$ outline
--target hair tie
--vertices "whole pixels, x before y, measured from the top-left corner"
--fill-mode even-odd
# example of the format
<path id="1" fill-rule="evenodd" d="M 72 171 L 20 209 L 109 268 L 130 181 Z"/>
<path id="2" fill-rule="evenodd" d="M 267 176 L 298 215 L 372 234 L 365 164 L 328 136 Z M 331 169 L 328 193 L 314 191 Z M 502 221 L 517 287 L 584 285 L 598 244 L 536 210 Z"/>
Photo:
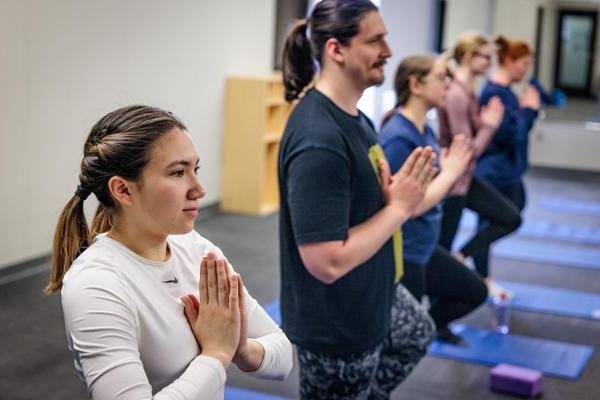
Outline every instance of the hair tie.
<path id="1" fill-rule="evenodd" d="M 91 193 L 91 191 L 85 189 L 80 185 L 78 185 L 75 192 L 75 196 L 76 196 L 80 197 L 82 201 L 86 200 L 87 198 Z"/>
<path id="2" fill-rule="evenodd" d="M 84 159 L 89 164 L 96 163 L 99 159 L 99 157 L 98 156 L 88 155 L 90 156 L 85 156 Z"/>

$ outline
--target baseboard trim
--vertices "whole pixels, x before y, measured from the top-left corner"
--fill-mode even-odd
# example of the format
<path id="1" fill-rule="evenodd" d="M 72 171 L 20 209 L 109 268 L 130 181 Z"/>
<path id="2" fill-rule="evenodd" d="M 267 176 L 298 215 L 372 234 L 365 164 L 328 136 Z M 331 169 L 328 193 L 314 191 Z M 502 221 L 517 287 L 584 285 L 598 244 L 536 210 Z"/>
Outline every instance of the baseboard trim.
<path id="1" fill-rule="evenodd" d="M 41 256 L 29 259 L 0 269 L 0 286 L 10 283 L 44 272 L 50 271 L 50 264 L 51 254 L 46 254 Z"/>
<path id="2" fill-rule="evenodd" d="M 5 267 L 0 268 L 0 286 L 22 279 L 45 272 L 50 271 L 50 266 L 51 254 L 48 253 L 43 255 L 5 266 Z M 219 214 L 219 203 L 218 202 L 201 207 L 196 222 L 201 221 L 205 221 Z"/>

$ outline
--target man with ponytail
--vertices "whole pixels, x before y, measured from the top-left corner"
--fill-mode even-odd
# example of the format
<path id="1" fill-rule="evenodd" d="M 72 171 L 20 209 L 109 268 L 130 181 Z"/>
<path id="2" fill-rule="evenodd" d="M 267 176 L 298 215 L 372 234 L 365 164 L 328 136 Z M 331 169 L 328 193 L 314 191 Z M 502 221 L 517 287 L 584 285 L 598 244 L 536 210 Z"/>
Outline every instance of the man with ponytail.
<path id="1" fill-rule="evenodd" d="M 410 372 L 425 353 L 434 331 L 433 323 L 411 294 L 398 282 L 403 273 L 401 225 L 412 215 L 432 177 L 432 148 L 417 148 L 397 174 L 391 175 L 372 123 L 356 107 L 364 90 L 383 81 L 383 67 L 391 54 L 385 38 L 387 32 L 376 6 L 366 0 L 323 0 L 317 4 L 307 20 L 297 24 L 288 36 L 284 51 L 284 77 L 287 101 L 300 99 L 287 123 L 279 154 L 280 212 L 281 301 L 284 331 L 297 346 L 300 365 L 300 398 L 308 399 L 387 399 L 392 391 Z"/>
<path id="2" fill-rule="evenodd" d="M 54 239 L 51 280 L 47 287 L 49 294 L 60 290 L 68 343 L 75 360 L 75 366 L 92 399 L 188 399 L 224 399 L 225 369 L 232 363 L 256 376 L 271 379 L 284 379 L 292 368 L 292 347 L 286 336 L 244 288 L 242 281 L 217 247 L 194 231 L 199 199 L 206 193 L 197 179 L 199 158 L 184 125 L 170 113 L 148 106 L 130 106 L 111 112 L 94 125 L 85 143 L 78 188 L 60 216 Z M 84 214 L 84 202 L 92 192 L 100 203 L 90 233 Z"/>

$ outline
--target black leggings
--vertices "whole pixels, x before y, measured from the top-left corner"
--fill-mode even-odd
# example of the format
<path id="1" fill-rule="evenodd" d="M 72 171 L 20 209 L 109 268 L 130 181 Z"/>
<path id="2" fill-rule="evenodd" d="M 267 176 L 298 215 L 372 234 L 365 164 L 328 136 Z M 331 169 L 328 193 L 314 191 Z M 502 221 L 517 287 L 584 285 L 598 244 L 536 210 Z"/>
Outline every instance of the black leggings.
<path id="1" fill-rule="evenodd" d="M 464 245 L 460 251 L 466 257 L 471 256 L 478 272 L 484 278 L 489 276 L 489 248 L 492 243 L 514 231 L 521 225 L 520 211 L 524 205 L 524 192 L 522 184 L 520 185 L 522 197 L 522 206 L 519 198 L 519 188 L 513 185 L 505 188 L 495 187 L 474 177 L 468 193 L 464 196 L 457 196 L 446 199 L 443 209 L 443 215 L 440 239 L 440 245 L 450 251 L 458 228 L 463 209 L 467 207 L 477 213 L 479 217 L 479 224 L 477 233 Z"/>
<path id="2" fill-rule="evenodd" d="M 519 211 L 523 210 L 526 204 L 526 194 L 523 182 L 521 181 L 514 184 L 503 185 L 497 184 L 493 184 L 494 188 L 500 192 L 504 196 L 508 199 L 517 207 Z"/>
<path id="3" fill-rule="evenodd" d="M 430 297 L 431 301 L 430 315 L 436 324 L 438 330 L 445 328 L 451 322 L 469 313 L 483 303 L 487 297 L 487 287 L 480 276 L 455 258 L 446 250 L 438 245 L 426 266 L 409 263 L 405 263 L 402 283 L 419 301 L 425 293 Z"/>

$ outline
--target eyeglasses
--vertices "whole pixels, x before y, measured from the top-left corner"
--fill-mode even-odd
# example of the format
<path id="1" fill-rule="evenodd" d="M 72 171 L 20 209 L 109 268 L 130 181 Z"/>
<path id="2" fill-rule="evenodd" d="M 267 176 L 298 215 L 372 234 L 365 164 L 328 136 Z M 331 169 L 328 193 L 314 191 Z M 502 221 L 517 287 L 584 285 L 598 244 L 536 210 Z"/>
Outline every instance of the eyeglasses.
<path id="1" fill-rule="evenodd" d="M 419 79 L 421 82 L 426 83 L 432 81 L 446 84 L 450 84 L 452 80 L 452 77 L 448 75 L 443 75 L 445 76 L 435 76 L 428 78 L 423 78 Z"/>
<path id="2" fill-rule="evenodd" d="M 483 58 L 487 60 L 487 61 L 491 61 L 492 57 L 492 55 L 491 54 L 487 54 L 479 52 L 474 52 L 473 54 L 476 56 L 482 57 Z"/>

